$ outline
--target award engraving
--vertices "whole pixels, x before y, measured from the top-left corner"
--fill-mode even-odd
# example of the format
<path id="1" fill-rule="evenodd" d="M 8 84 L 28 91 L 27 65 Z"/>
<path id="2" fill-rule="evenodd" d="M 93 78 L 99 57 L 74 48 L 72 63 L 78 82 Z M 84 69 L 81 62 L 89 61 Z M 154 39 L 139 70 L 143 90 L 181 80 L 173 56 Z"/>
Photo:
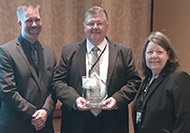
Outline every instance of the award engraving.
<path id="1" fill-rule="evenodd" d="M 82 77 L 83 82 L 83 86 L 82 87 L 83 91 L 82 95 L 89 103 L 84 106 L 89 107 L 101 107 L 106 106 L 103 102 L 107 97 L 107 92 L 106 85 L 99 77 L 96 73 L 94 73 L 89 77 L 87 78 L 86 76 Z"/>

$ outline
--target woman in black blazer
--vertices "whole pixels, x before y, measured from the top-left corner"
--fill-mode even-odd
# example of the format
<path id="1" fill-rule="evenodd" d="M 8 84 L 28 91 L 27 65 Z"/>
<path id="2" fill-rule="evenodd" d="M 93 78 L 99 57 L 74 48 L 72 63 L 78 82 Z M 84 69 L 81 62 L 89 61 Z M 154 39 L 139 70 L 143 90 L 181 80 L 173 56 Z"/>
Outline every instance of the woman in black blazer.
<path id="1" fill-rule="evenodd" d="M 177 70 L 179 63 L 175 53 L 168 38 L 162 33 L 158 32 L 154 32 L 146 39 L 142 53 L 141 58 L 140 65 L 142 69 L 143 73 L 145 77 L 137 94 L 133 103 L 132 108 L 132 114 L 134 126 L 135 133 L 189 133 L 190 131 L 190 77 L 187 73 L 183 71 Z"/>

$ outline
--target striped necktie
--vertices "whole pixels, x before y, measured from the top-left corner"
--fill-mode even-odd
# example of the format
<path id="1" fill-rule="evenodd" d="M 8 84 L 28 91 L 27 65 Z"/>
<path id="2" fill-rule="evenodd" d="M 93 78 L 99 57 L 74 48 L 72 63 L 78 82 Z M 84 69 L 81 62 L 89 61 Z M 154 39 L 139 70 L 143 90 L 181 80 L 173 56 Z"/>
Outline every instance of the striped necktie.
<path id="1" fill-rule="evenodd" d="M 101 50 L 97 47 L 94 47 L 92 50 L 92 68 L 93 66 L 91 74 L 96 73 L 99 77 L 100 73 L 100 69 L 98 57 L 98 50 Z M 102 111 L 99 109 L 92 109 L 90 110 L 93 115 L 96 116 Z M 100 86 L 98 82 L 97 85 L 97 89 L 101 87 Z"/>
<path id="2" fill-rule="evenodd" d="M 100 68 L 99 68 L 98 53 L 97 54 L 98 50 L 100 50 L 98 47 L 95 47 L 92 49 L 92 66 L 93 66 L 91 74 L 95 72 L 99 76 L 100 75 Z M 94 65 L 94 66 L 93 65 Z"/>

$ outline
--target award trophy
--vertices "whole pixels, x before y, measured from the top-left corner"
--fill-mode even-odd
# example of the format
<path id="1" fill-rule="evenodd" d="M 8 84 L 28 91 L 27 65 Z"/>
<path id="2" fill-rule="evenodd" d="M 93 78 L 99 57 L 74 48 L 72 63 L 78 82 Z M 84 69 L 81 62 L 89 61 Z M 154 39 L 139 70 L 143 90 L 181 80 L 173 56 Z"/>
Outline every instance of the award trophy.
<path id="1" fill-rule="evenodd" d="M 83 83 L 82 88 L 83 90 L 82 95 L 89 103 L 84 106 L 89 107 L 103 107 L 107 105 L 103 104 L 103 101 L 107 98 L 108 94 L 107 95 L 107 90 L 105 82 L 103 82 L 96 73 L 94 73 L 89 77 L 83 76 L 82 79 Z"/>

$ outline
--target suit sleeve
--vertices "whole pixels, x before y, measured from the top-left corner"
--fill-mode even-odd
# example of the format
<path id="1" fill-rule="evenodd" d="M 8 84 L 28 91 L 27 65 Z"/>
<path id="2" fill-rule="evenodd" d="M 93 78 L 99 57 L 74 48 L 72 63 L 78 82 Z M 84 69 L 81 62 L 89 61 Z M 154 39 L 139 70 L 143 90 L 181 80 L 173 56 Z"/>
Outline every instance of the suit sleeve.
<path id="1" fill-rule="evenodd" d="M 65 47 L 63 47 L 60 59 L 60 62 L 56 70 L 54 78 L 54 91 L 57 98 L 63 103 L 64 103 L 65 107 L 67 107 L 67 109 L 71 110 L 73 107 L 77 98 L 80 96 L 73 87 L 69 86 L 69 74 L 70 68 L 71 62 L 70 64 L 71 58 L 67 56 L 70 54 L 67 54 L 68 52 L 73 53 Z"/>
<path id="2" fill-rule="evenodd" d="M 172 133 L 173 132 L 177 132 L 181 133 L 184 132 L 189 132 L 190 118 L 190 84 L 190 77 L 187 73 L 183 72 L 179 72 L 174 78 L 170 78 L 173 79 L 172 86 L 172 95 L 174 102 L 175 117 L 175 121 L 173 129 Z"/>
<path id="3" fill-rule="evenodd" d="M 50 56 L 54 58 L 52 59 L 54 63 L 53 71 L 52 76 L 51 82 L 49 87 L 50 87 L 48 94 L 49 94 L 46 99 L 44 104 L 42 108 L 47 110 L 49 114 L 49 116 L 51 116 L 56 105 L 56 101 L 57 102 L 55 94 L 53 92 L 53 79 L 56 68 L 56 63 L 57 65 L 56 58 L 54 51 L 52 49 L 52 54 L 49 54 L 53 56 Z"/>
<path id="4" fill-rule="evenodd" d="M 135 66 L 133 57 L 132 52 L 132 51 L 129 47 L 125 47 L 121 49 L 119 53 L 120 53 L 118 57 L 119 63 L 120 61 L 123 66 L 122 67 L 124 70 L 122 74 L 124 78 L 122 79 L 121 80 L 125 81 L 121 84 L 123 84 L 119 90 L 114 93 L 112 97 L 114 97 L 115 98 L 117 102 L 117 106 L 120 108 L 121 107 L 126 107 L 126 103 L 128 105 L 134 98 L 139 88 L 141 82 L 141 78 L 140 78 Z"/>
<path id="5" fill-rule="evenodd" d="M 16 112 L 14 113 L 18 113 L 18 114 L 21 118 L 25 120 L 30 119 L 32 118 L 32 114 L 34 113 L 36 109 L 35 106 L 30 103 L 23 98 L 18 91 L 18 89 L 16 85 L 14 73 L 13 69 L 14 66 L 10 57 L 1 47 L 0 49 L 0 76 L 1 74 L 0 83 L 0 99 L 12 110 Z"/>

